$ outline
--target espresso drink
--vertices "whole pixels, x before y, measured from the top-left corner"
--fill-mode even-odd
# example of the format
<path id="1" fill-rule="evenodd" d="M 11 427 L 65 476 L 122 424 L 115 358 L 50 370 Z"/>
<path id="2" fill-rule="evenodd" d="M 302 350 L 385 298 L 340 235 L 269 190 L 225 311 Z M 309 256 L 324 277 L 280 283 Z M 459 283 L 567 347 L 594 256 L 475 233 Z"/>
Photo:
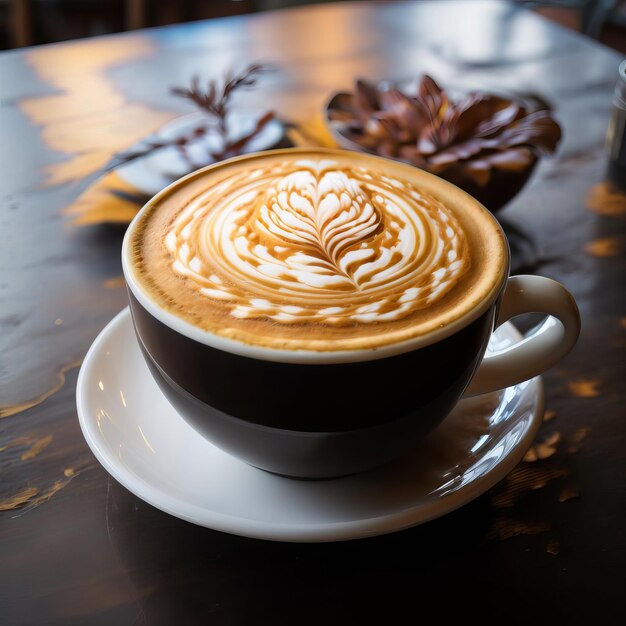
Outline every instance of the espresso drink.
<path id="1" fill-rule="evenodd" d="M 158 196 L 144 212 L 131 233 L 134 273 L 139 284 L 160 307 L 200 329 L 248 344 L 270 348 L 335 351 L 375 348 L 420 336 L 456 322 L 493 294 L 502 282 L 507 257 L 503 235 L 492 218 L 474 200 L 440 180 L 402 164 L 362 154 L 319 150 L 270 152 L 221 164 L 193 175 Z"/>
<path id="2" fill-rule="evenodd" d="M 362 153 L 319 149 L 290 149 L 256 154 L 226 161 L 191 174 L 160 193 L 144 207 L 127 231 L 122 248 L 122 262 L 137 341 L 153 378 L 178 413 L 213 444 L 253 466 L 293 477 L 328 478 L 371 469 L 401 456 L 445 418 L 471 384 L 482 394 L 535 376 L 572 348 L 580 325 L 575 303 L 562 285 L 537 277 L 508 278 L 509 257 L 505 238 L 496 220 L 475 200 L 453 185 L 408 165 Z M 481 364 L 495 321 L 538 309 L 559 317 L 564 331 L 545 325 L 518 350 L 514 345 Z"/>

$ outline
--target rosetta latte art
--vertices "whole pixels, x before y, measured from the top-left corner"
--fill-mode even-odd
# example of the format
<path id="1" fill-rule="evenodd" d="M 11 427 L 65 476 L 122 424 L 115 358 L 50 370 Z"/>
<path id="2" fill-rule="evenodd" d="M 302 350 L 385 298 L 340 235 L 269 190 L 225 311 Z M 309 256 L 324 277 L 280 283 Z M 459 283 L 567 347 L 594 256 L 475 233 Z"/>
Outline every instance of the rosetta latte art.
<path id="1" fill-rule="evenodd" d="M 396 321 L 439 300 L 452 288 L 470 264 L 461 227 L 443 204 L 407 183 L 380 175 L 372 176 L 366 168 L 339 165 L 333 161 L 302 161 L 274 164 L 222 180 L 194 198 L 175 218 L 164 238 L 172 260 L 172 269 L 202 294 L 224 308 L 235 318 L 265 318 L 281 323 L 305 322 L 337 325 Z"/>

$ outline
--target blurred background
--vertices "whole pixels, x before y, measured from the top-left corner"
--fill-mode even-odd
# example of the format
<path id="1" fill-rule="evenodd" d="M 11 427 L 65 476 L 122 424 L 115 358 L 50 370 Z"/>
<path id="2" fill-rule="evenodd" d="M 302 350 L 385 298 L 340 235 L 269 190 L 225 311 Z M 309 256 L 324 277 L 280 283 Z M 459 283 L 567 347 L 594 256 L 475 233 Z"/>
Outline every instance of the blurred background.
<path id="1" fill-rule="evenodd" d="M 310 0 L 0 0 L 0 50 L 47 43 L 169 24 L 271 10 L 306 4 L 315 4 Z M 524 5 L 567 27 L 584 33 L 626 54 L 626 0 L 509 0 L 514 3 Z"/>

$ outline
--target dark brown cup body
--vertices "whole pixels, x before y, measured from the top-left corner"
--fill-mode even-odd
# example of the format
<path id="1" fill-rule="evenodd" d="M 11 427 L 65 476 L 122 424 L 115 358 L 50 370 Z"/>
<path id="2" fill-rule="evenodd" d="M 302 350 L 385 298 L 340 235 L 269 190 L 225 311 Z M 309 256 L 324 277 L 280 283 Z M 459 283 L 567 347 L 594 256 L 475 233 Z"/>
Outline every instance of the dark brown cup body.
<path id="1" fill-rule="evenodd" d="M 187 337 L 166 325 L 152 314 L 129 291 L 131 314 L 141 349 L 153 376 L 172 405 L 194 428 L 218 447 L 252 465 L 274 473 L 301 478 L 326 478 L 354 473 L 377 467 L 406 453 L 450 412 L 465 390 L 481 360 L 493 328 L 495 303 L 476 319 L 454 334 L 430 345 L 395 356 L 375 360 L 332 364 L 302 364 L 275 362 L 242 356 L 214 348 Z"/>

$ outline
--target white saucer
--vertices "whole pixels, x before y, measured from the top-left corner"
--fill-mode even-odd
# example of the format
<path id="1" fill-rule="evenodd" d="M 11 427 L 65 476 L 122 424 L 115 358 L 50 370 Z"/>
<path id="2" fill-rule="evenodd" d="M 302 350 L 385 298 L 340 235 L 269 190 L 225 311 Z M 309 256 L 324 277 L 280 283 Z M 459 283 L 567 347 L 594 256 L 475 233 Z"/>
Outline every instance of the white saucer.
<path id="1" fill-rule="evenodd" d="M 131 492 L 156 507 L 175 516 L 217 530 L 249 537 L 285 541 L 318 542 L 360 538 L 392 532 L 420 524 L 456 509 L 486 491 L 504 477 L 519 462 L 535 436 L 543 415 L 542 381 L 538 378 L 494 394 L 461 401 L 452 414 L 406 458 L 392 465 L 359 475 L 324 481 L 300 481 L 274 475 L 252 467 L 219 450 L 194 431 L 168 404 L 146 367 L 134 335 L 129 310 L 125 309 L 108 324 L 92 345 L 81 368 L 77 386 L 77 403 L 80 425 L 89 446 L 107 471 Z M 508 323 L 494 335 L 498 348 L 517 341 L 521 335 Z"/>

